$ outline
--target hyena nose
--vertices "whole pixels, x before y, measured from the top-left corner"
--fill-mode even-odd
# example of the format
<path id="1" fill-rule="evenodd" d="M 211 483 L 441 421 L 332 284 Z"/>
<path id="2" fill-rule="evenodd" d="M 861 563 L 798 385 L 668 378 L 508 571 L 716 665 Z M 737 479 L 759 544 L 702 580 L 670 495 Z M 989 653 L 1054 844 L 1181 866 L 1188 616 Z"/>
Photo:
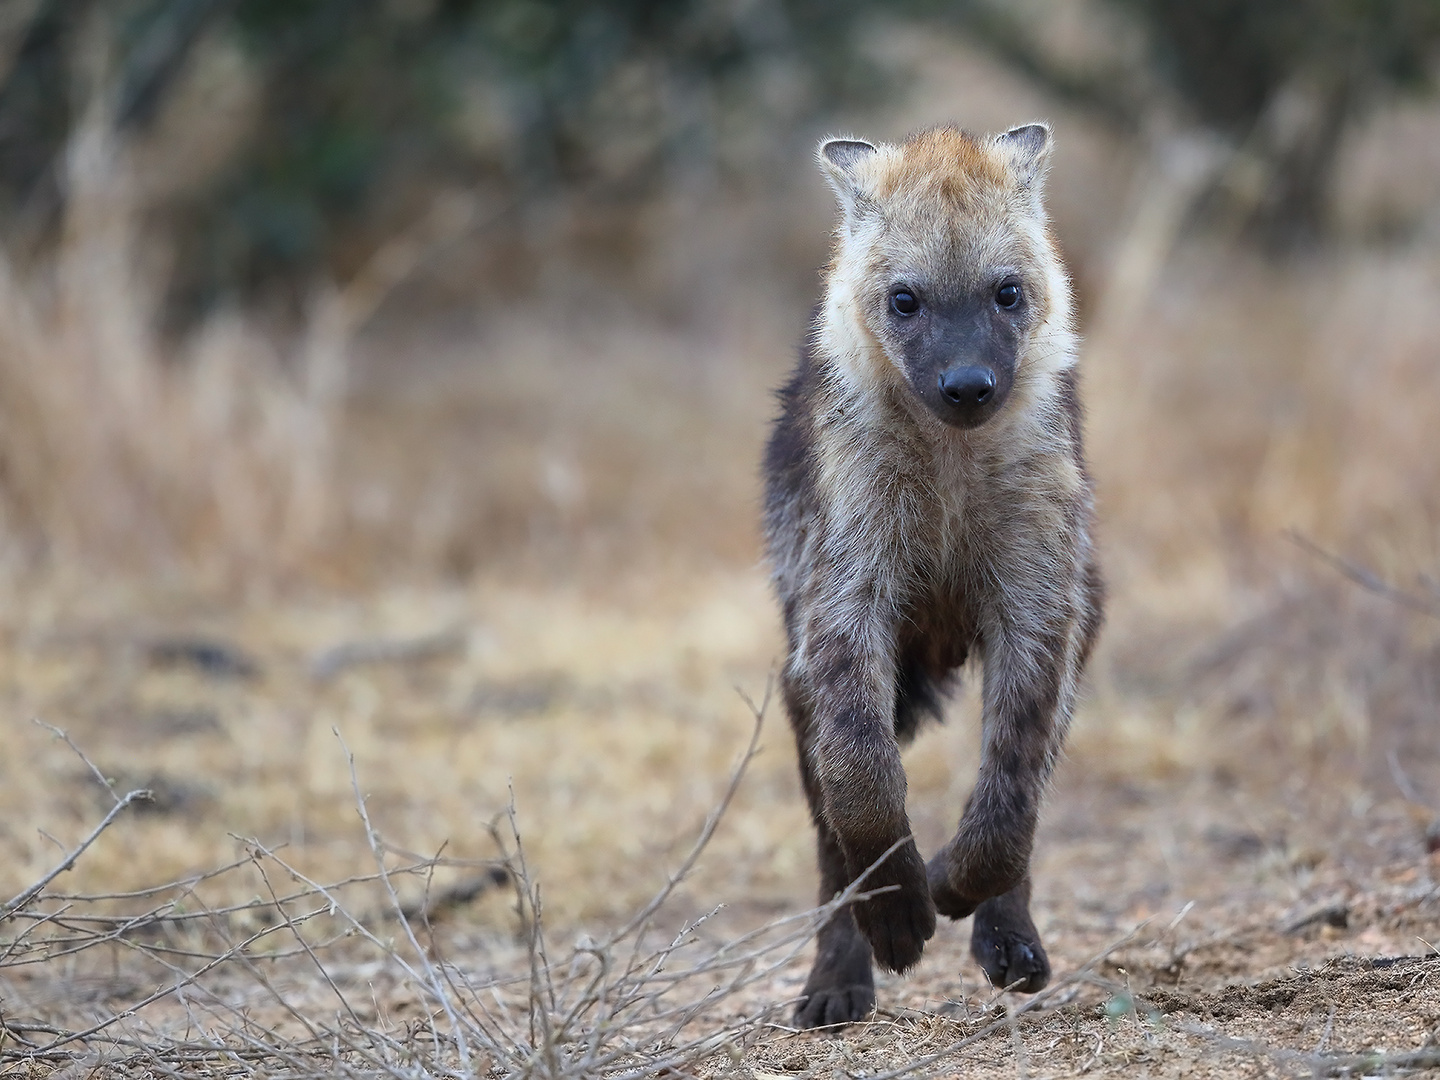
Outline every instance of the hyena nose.
<path id="1" fill-rule="evenodd" d="M 939 387 L 945 398 L 955 405 L 965 407 L 983 406 L 994 394 L 996 384 L 994 373 L 987 367 L 971 365 L 953 368 L 943 372 L 939 380 Z"/>

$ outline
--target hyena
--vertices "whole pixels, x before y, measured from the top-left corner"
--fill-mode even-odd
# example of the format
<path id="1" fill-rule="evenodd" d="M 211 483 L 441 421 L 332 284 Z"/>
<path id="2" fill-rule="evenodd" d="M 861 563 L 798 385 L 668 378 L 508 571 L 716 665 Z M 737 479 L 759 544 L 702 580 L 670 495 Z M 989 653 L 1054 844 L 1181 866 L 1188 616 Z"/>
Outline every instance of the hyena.
<path id="1" fill-rule="evenodd" d="M 956 919 L 975 914 L 971 950 L 994 985 L 1034 993 L 1050 978 L 1049 962 L 1029 913 L 1029 864 L 1040 803 L 1069 722 L 1077 681 L 1101 622 L 1102 588 L 1092 545 L 1092 488 L 1083 462 L 1070 286 L 1042 205 L 1042 179 L 1051 141 L 1048 127 L 1034 123 L 988 138 L 940 127 L 888 146 L 840 138 L 823 142 L 818 157 L 842 209 L 821 303 L 797 368 L 780 394 L 782 409 L 766 451 L 765 532 L 789 643 L 781 690 L 799 747 L 801 777 L 817 833 L 822 903 L 867 872 L 861 891 L 883 890 L 835 914 L 818 935 L 818 954 L 796 1015 L 802 1027 L 861 1020 L 875 1006 L 872 960 L 897 973 L 916 964 L 940 914 Z M 911 835 L 900 749 L 926 717 L 937 718 L 959 668 L 973 654 L 983 663 L 982 754 L 979 775 L 954 837 L 926 866 Z"/>

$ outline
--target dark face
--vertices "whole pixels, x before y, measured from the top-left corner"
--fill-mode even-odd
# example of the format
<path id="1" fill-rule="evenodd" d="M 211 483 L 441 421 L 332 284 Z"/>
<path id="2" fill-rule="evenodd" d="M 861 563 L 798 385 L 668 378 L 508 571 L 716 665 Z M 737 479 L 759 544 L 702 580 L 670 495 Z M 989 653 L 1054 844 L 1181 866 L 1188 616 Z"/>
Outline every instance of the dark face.
<path id="1" fill-rule="evenodd" d="M 1002 271 L 980 284 L 955 293 L 927 290 L 918 282 L 897 281 L 887 290 L 883 315 L 892 347 L 900 355 L 909 384 L 933 414 L 950 425 L 970 429 L 985 423 L 1001 409 L 1013 387 L 1019 348 L 1031 320 L 1031 308 L 1019 275 Z"/>

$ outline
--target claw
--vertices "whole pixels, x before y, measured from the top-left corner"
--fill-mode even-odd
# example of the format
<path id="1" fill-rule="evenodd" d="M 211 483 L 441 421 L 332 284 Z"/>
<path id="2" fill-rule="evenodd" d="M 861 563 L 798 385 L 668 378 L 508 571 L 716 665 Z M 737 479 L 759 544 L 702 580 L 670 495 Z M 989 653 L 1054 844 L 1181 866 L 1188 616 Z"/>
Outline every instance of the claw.
<path id="1" fill-rule="evenodd" d="M 796 1025 L 802 1028 L 836 1027 L 864 1020 L 873 1012 L 876 1002 L 873 986 L 860 984 L 818 990 L 808 995 L 797 1007 L 795 1014 Z"/>

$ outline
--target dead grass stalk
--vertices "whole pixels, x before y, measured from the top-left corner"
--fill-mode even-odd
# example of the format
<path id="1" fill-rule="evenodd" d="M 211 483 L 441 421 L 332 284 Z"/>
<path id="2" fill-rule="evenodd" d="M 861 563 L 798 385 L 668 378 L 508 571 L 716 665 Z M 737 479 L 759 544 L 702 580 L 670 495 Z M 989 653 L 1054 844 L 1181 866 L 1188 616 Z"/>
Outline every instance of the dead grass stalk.
<path id="1" fill-rule="evenodd" d="M 745 988 L 770 979 L 810 942 L 818 926 L 840 906 L 864 896 L 863 879 L 823 908 L 779 920 L 711 948 L 695 934 L 707 916 L 664 935 L 658 918 L 709 845 L 757 750 L 765 706 L 756 706 L 752 738 L 689 853 L 651 900 L 620 927 L 597 941 L 584 937 L 558 957 L 545 937 L 541 888 L 526 862 L 519 821 L 512 804 L 495 830 L 523 926 L 521 953 L 509 964 L 487 969 L 448 959 L 427 917 L 411 921 L 394 882 L 416 875 L 428 884 L 440 857 L 396 865 L 372 819 L 348 750 L 357 810 L 376 869 L 330 885 L 314 880 L 277 850 L 249 839 L 246 858 L 199 876 L 129 893 L 68 894 L 51 887 L 142 792 L 116 798 L 114 807 L 57 867 L 5 906 L 0 926 L 12 931 L 0 952 L 0 974 L 55 967 L 106 950 L 119 953 L 127 969 L 151 972 L 161 984 L 85 1027 L 74 1028 L 4 1016 L 0 1064 L 105 1064 L 123 1070 L 149 1068 L 168 1075 L 203 1068 L 246 1075 L 411 1077 L 493 1075 L 548 1078 L 606 1076 L 645 1078 L 682 1070 L 723 1047 L 740 1046 L 786 1002 L 716 1024 L 717 1009 Z M 204 902 L 205 886 L 250 871 L 258 875 L 263 895 L 247 903 L 211 907 Z M 383 983 L 414 1018 L 390 1024 L 362 999 Z M 312 1000 L 317 984 L 330 993 L 328 1010 Z M 246 933 L 247 916 L 259 916 L 260 926 Z"/>

